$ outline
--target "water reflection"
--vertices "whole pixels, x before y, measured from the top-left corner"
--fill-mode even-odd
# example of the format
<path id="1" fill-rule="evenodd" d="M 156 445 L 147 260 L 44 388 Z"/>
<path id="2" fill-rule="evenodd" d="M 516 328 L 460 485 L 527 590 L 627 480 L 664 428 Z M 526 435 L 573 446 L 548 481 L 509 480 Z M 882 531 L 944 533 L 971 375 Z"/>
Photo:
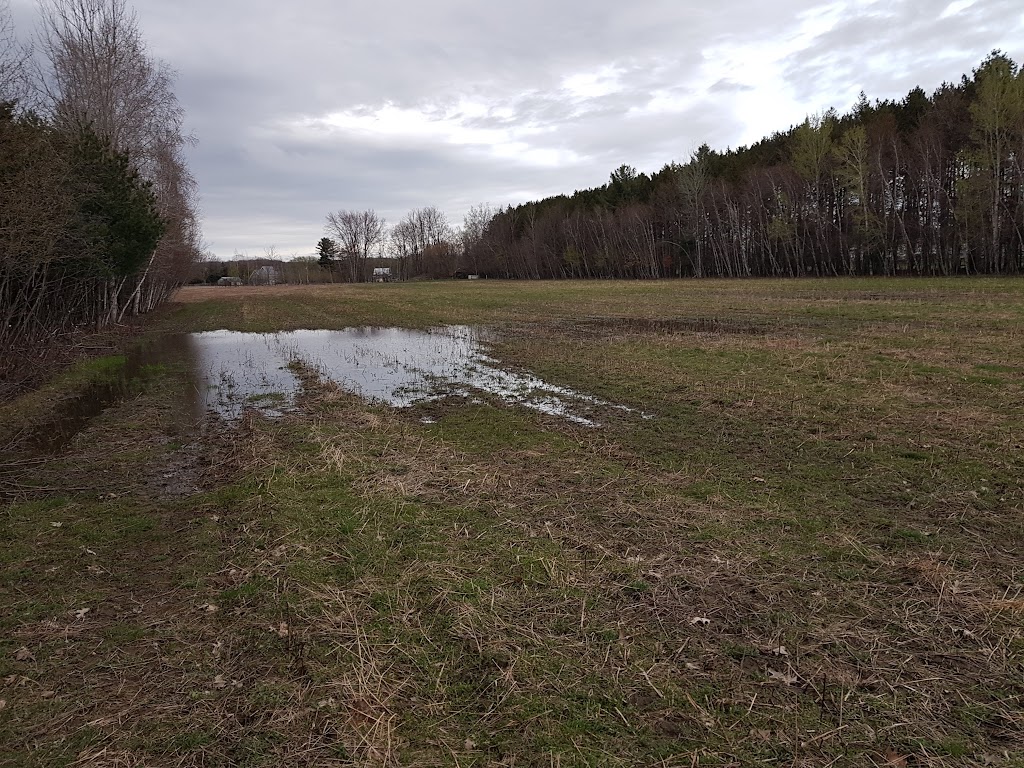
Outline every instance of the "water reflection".
<path id="1" fill-rule="evenodd" d="M 632 409 L 547 383 L 532 374 L 502 370 L 486 352 L 487 332 L 466 326 L 452 326 L 425 331 L 390 328 L 357 328 L 340 331 L 310 330 L 271 334 L 219 331 L 190 334 L 171 334 L 152 339 L 132 352 L 121 370 L 60 405 L 48 420 L 22 437 L 31 450 L 50 454 L 62 450 L 97 416 L 107 408 L 139 394 L 165 364 L 188 371 L 188 381 L 172 411 L 176 429 L 188 433 L 205 413 L 213 412 L 227 420 L 237 420 L 246 408 L 255 408 L 274 417 L 292 408 L 301 385 L 290 365 L 297 362 L 365 399 L 401 407 L 457 395 L 477 403 L 484 392 L 509 404 L 521 406 L 589 426 L 596 426 L 598 413 Z"/>
<path id="2" fill-rule="evenodd" d="M 211 410 L 230 420 L 237 419 L 246 407 L 257 407 L 271 415 L 279 415 L 293 403 L 299 383 L 295 375 L 288 367 L 291 360 L 280 344 L 282 337 L 291 334 L 251 334 L 226 331 L 216 331 L 189 335 L 189 340 L 193 348 L 193 364 L 199 386 L 199 393 L 206 410 Z"/>
<path id="3" fill-rule="evenodd" d="M 43 423 L 35 426 L 25 439 L 25 445 L 32 451 L 40 453 L 57 453 L 66 447 L 91 421 L 112 405 L 138 395 L 165 365 L 180 365 L 191 372 L 197 346 L 193 338 L 184 334 L 172 334 L 153 338 L 135 348 L 126 358 L 124 366 L 102 379 L 93 382 L 74 397 L 58 403 L 53 412 Z M 190 373 L 188 386 L 178 394 L 180 399 L 171 410 L 172 429 L 187 433 L 203 415 L 205 408 L 200 396 L 201 383 Z"/>
<path id="4" fill-rule="evenodd" d="M 487 333 L 467 326 L 453 326 L 425 331 L 391 328 L 358 328 L 339 331 L 309 330 L 272 334 L 257 334 L 222 331 L 193 334 L 206 407 L 229 419 L 237 418 L 245 407 L 257 407 L 274 415 L 292 406 L 299 383 L 289 365 L 296 361 L 368 400 L 403 407 L 452 395 L 470 397 L 484 391 L 510 404 L 518 405 L 587 425 L 596 425 L 592 412 L 604 408 L 630 410 L 562 387 L 551 385 L 530 374 L 502 370 L 484 351 Z"/>

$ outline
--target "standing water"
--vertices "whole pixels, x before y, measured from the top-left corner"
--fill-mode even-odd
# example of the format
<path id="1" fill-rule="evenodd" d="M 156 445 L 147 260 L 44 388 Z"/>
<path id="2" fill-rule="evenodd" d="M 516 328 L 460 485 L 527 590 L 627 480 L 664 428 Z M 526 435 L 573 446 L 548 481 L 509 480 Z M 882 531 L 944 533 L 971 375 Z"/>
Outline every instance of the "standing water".
<path id="1" fill-rule="evenodd" d="M 475 397 L 485 393 L 503 401 L 587 425 L 596 426 L 590 412 L 604 408 L 630 410 L 572 390 L 547 383 L 530 374 L 505 371 L 482 349 L 488 334 L 467 326 L 452 326 L 423 331 L 394 328 L 357 328 L 338 331 L 306 330 L 273 334 L 261 334 L 220 331 L 194 334 L 200 378 L 207 407 L 228 419 L 237 418 L 245 407 L 258 407 L 273 415 L 290 406 L 301 384 L 288 365 L 297 362 L 318 372 L 323 377 L 368 400 L 403 407 L 451 396 Z"/>
<path id="2" fill-rule="evenodd" d="M 598 426 L 594 414 L 611 409 L 632 412 L 630 408 L 547 383 L 534 375 L 503 370 L 484 350 L 487 332 L 467 326 L 452 326 L 423 331 L 394 328 L 354 328 L 340 331 L 312 330 L 266 334 L 220 331 L 162 336 L 134 350 L 121 370 L 59 406 L 52 417 L 25 437 L 31 449 L 49 454 L 61 450 L 100 413 L 142 391 L 155 366 L 167 364 L 185 367 L 190 373 L 177 414 L 184 427 L 198 422 L 207 411 L 229 420 L 237 420 L 246 408 L 254 408 L 274 417 L 292 408 L 301 384 L 291 365 L 296 362 L 369 401 L 403 407 L 453 396 L 474 399 L 485 396 L 589 426 Z"/>
<path id="3" fill-rule="evenodd" d="M 156 338 L 137 347 L 126 357 L 124 365 L 114 370 L 107 376 L 93 382 L 72 398 L 58 403 L 53 412 L 43 423 L 35 426 L 27 436 L 26 443 L 30 450 L 40 453 L 56 453 L 62 450 L 95 418 L 112 405 L 125 401 L 141 392 L 162 364 L 183 365 L 190 368 L 195 355 L 195 345 L 191 336 L 183 334 L 171 334 Z M 200 386 L 192 380 L 181 394 L 181 401 L 174 411 L 182 428 L 188 429 L 203 416 L 204 409 L 199 397 Z"/>

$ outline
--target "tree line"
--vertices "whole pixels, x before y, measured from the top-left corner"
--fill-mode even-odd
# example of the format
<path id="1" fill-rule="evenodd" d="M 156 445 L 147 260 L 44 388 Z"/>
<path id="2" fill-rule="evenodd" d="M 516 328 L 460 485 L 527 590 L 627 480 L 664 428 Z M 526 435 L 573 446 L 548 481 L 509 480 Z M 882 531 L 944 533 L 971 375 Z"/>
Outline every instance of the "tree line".
<path id="1" fill-rule="evenodd" d="M 98 327 L 153 309 L 187 278 L 200 250 L 196 187 L 183 156 L 190 139 L 184 132 L 182 111 L 173 91 L 173 73 L 148 53 L 135 16 L 122 0 L 45 0 L 40 5 L 40 30 L 32 49 L 17 42 L 7 2 L 0 0 L 0 347 L 28 346 L 83 325 Z"/>
<path id="2" fill-rule="evenodd" d="M 704 144 L 684 163 L 671 163 L 650 176 L 623 164 L 604 186 L 506 208 L 495 213 L 461 250 L 460 263 L 473 271 L 505 278 L 636 278 L 732 276 L 1019 274 L 1024 268 L 1024 73 L 1013 60 L 996 51 L 957 84 L 944 84 L 930 95 L 915 87 L 904 99 L 869 102 L 864 94 L 848 114 L 825 113 L 747 147 L 717 152 Z"/>
<path id="3" fill-rule="evenodd" d="M 240 253 L 227 260 L 211 259 L 198 262 L 193 266 L 188 284 L 197 285 L 217 285 L 222 278 L 236 278 L 243 284 L 255 285 L 278 284 L 316 284 L 345 281 L 341 271 L 336 269 L 334 274 L 322 267 L 318 257 L 311 256 L 291 255 L 286 258 L 280 257 L 270 248 L 265 250 L 269 255 L 251 257 Z M 264 267 L 273 269 L 269 275 Z"/>
<path id="4" fill-rule="evenodd" d="M 367 281 L 371 274 L 371 265 L 385 265 L 391 267 L 394 279 L 429 278 L 447 278 L 461 272 L 477 272 L 473 253 L 494 213 L 486 203 L 470 208 L 461 227 L 452 224 L 444 212 L 433 206 L 414 209 L 392 226 L 373 210 L 339 210 L 326 216 L 325 235 L 316 245 L 317 260 L 322 270 L 333 279 L 355 282 Z"/>

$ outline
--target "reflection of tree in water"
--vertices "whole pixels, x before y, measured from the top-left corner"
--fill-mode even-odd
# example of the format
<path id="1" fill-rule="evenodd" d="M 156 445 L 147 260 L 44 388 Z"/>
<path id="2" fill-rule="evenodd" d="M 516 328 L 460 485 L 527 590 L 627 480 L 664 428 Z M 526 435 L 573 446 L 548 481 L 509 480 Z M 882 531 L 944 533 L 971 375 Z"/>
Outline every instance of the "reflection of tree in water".
<path id="1" fill-rule="evenodd" d="M 123 365 L 111 365 L 107 372 L 73 399 L 63 402 L 49 420 L 38 426 L 28 438 L 28 444 L 41 452 L 56 452 L 67 446 L 93 419 L 110 407 L 137 395 L 165 366 L 182 366 L 188 371 L 187 384 L 180 393 L 181 401 L 171 412 L 185 428 L 193 425 L 201 419 L 205 409 L 202 394 L 206 377 L 199 375 L 196 363 L 199 345 L 193 336 L 185 334 L 169 334 L 155 338 L 133 350 L 125 359 Z"/>
<path id="2" fill-rule="evenodd" d="M 547 382 L 529 374 L 503 370 L 483 350 L 483 334 L 468 326 L 455 326 L 426 332 L 393 328 L 360 328 L 341 331 L 300 331 L 276 334 L 249 334 L 224 331 L 196 334 L 192 338 L 198 349 L 199 369 L 206 372 L 204 399 L 207 407 L 226 419 L 238 419 L 244 407 L 260 407 L 269 413 L 279 413 L 291 406 L 300 383 L 289 365 L 297 362 L 368 400 L 400 407 L 455 396 L 472 400 L 478 394 L 587 425 L 596 425 L 591 413 L 604 409 L 630 410 Z"/>

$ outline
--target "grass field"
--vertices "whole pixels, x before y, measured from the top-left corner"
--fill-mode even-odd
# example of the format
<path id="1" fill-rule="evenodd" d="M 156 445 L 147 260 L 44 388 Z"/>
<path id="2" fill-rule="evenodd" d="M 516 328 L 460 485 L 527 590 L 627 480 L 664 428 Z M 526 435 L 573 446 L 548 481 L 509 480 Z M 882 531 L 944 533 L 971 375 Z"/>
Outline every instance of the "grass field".
<path id="1" fill-rule="evenodd" d="M 188 379 L 183 364 L 154 366 L 136 392 L 97 417 L 61 453 L 42 454 L 14 441 L 0 458 L 0 605 L 0 766 L 1024 766 L 1024 280 L 894 280 L 527 283 L 473 282 L 266 288 L 188 288 L 143 331 L 152 338 L 168 332 L 468 324 L 497 330 L 491 353 L 504 366 L 650 414 L 610 410 L 596 429 L 482 398 L 440 401 L 403 410 L 365 403 L 305 369 L 298 410 L 275 420 L 249 411 L 240 423 L 182 423 L 179 396 Z M 117 360 L 95 362 L 0 410 L 8 436 L 25 434 L 60 400 Z"/>

